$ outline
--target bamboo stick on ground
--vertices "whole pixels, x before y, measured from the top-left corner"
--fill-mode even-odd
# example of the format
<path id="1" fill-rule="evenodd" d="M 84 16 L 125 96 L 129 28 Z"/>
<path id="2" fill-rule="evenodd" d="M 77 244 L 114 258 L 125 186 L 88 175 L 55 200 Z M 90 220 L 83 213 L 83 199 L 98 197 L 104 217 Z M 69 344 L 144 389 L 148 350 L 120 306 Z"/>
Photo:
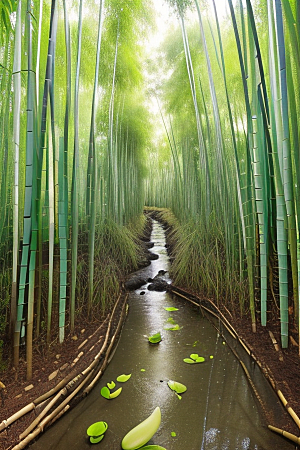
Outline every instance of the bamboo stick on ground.
<path id="1" fill-rule="evenodd" d="M 20 450 L 24 449 L 27 445 L 43 431 L 46 425 L 58 415 L 67 406 L 70 401 L 77 393 L 89 379 L 93 375 L 93 370 L 79 385 L 53 412 L 43 419 L 35 430 L 24 439 L 15 446 L 12 450 Z M 63 389 L 67 390 L 66 388 Z"/>
<path id="2" fill-rule="evenodd" d="M 283 436 L 288 439 L 295 443 L 300 444 L 300 437 L 297 437 L 297 436 L 283 430 L 278 428 L 271 425 L 268 425 L 268 427 L 270 430 L 282 435 Z"/>
<path id="3" fill-rule="evenodd" d="M 283 394 L 279 389 L 277 392 L 277 393 L 284 406 L 289 413 L 290 415 L 293 419 L 297 426 L 300 428 L 300 419 L 293 409 L 288 405 L 288 401 L 285 398 Z"/>
<path id="4" fill-rule="evenodd" d="M 73 370 L 62 380 L 54 387 L 15 413 L 7 419 L 2 421 L 0 425 L 0 432 L 5 429 L 18 419 L 22 417 L 29 412 L 36 408 L 35 407 L 54 395 L 59 391 L 65 387 L 69 382 L 78 376 L 78 372 Z M 110 324 L 112 319 L 111 315 L 112 316 L 121 297 L 121 295 L 119 295 L 114 309 L 112 315 L 108 314 L 105 320 L 90 337 L 90 338 L 94 336 L 103 326 L 106 321 L 110 318 Z M 97 355 L 98 360 L 104 350 L 105 346 L 103 346 Z M 106 334 L 107 340 L 110 330 L 110 326 Z M 83 375 L 86 375 L 89 371 L 82 371 Z M 97 362 L 93 361 L 93 363 L 95 366 Z M 89 368 L 91 370 L 94 366 Z"/>

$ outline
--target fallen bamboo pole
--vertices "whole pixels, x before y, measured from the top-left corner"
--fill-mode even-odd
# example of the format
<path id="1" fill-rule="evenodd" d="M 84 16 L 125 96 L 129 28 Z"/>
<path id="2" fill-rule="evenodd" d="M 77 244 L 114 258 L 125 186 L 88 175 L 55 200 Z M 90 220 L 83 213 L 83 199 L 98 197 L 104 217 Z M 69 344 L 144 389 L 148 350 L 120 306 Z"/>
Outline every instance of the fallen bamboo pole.
<path id="1" fill-rule="evenodd" d="M 42 432 L 45 426 L 51 422 L 52 423 L 64 414 L 70 407 L 69 403 L 90 379 L 95 371 L 94 367 L 99 363 L 100 358 L 108 342 L 112 321 L 120 299 L 120 295 L 114 307 L 109 322 L 108 327 L 103 345 L 91 364 L 83 371 L 69 382 L 66 387 L 62 388 L 60 392 L 56 395 L 40 414 L 20 436 L 21 442 L 12 450 L 19 450 L 25 448 L 29 442 L 30 442 Z M 89 392 L 105 369 L 107 360 L 108 358 L 115 339 L 120 329 L 126 305 L 127 295 L 125 299 L 117 329 L 107 350 L 106 356 L 98 373 L 94 379 L 94 383 L 87 392 Z M 80 376 L 84 378 L 76 389 L 48 416 L 44 420 L 43 418 L 59 399 L 60 397 L 64 396 L 76 381 Z M 34 429 L 37 425 L 36 431 Z"/>
<path id="2" fill-rule="evenodd" d="M 68 383 L 73 382 L 81 373 L 84 377 L 89 373 L 98 362 L 106 346 L 108 339 L 111 327 L 109 326 L 107 331 L 105 340 L 106 344 L 102 346 L 100 350 L 96 356 L 93 362 L 88 368 L 83 371 L 78 373 L 74 370 L 70 373 L 54 387 L 14 414 L 7 419 L 2 421 L 0 425 L 0 432 L 5 429 L 18 419 L 22 417 L 29 412 L 35 409 L 35 407 L 54 395 L 59 391 L 61 392 L 55 397 L 57 401 L 60 396 L 63 389 Z M 108 315 L 105 320 L 90 337 L 92 337 L 102 328 L 104 323 L 110 318 L 109 323 L 111 326 L 112 321 L 116 308 L 119 303 L 122 294 L 120 294 L 114 306 L 112 314 Z M 43 416 L 43 410 L 38 417 Z M 124 302 L 126 304 L 127 295 Z M 22 437 L 26 430 L 21 434 Z M 51 402 L 52 406 L 55 404 Z M 46 405 L 45 409 L 48 410 Z M 35 432 L 31 433 L 35 435 Z M 27 430 L 31 427 L 29 426 Z"/>
<path id="3" fill-rule="evenodd" d="M 288 402 L 285 398 L 281 390 L 277 390 L 277 393 L 282 403 L 299 428 L 300 428 L 300 419 L 293 409 L 289 406 Z"/>
<path id="4" fill-rule="evenodd" d="M 288 439 L 297 444 L 300 444 L 300 437 L 298 437 L 295 435 L 278 428 L 271 425 L 268 425 L 268 427 L 270 430 L 275 432 L 283 436 Z"/>
<path id="5" fill-rule="evenodd" d="M 15 446 L 12 450 L 20 450 L 24 449 L 27 445 L 43 431 L 45 426 L 52 420 L 67 406 L 70 401 L 79 391 L 88 380 L 90 376 L 91 376 L 93 372 L 91 372 L 77 387 L 55 410 L 43 419 L 35 430 L 24 439 Z M 66 388 L 63 389 L 66 390 Z"/>

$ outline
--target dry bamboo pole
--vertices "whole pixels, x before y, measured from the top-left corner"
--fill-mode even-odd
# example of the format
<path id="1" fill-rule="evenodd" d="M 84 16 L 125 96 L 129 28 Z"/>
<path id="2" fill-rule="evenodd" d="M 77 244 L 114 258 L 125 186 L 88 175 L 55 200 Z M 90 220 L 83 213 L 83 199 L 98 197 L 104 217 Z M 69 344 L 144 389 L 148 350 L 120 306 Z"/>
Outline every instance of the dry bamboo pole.
<path id="1" fill-rule="evenodd" d="M 62 380 L 54 387 L 36 399 L 32 402 L 28 404 L 20 410 L 15 413 L 7 419 L 2 421 L 0 425 L 0 432 L 5 429 L 17 420 L 33 410 L 36 406 L 40 404 L 44 401 L 51 397 L 66 386 L 70 381 L 75 379 L 79 374 L 74 369 Z M 104 322 L 98 328 L 90 337 L 93 337 L 97 332 L 104 324 L 110 316 L 110 323 L 111 323 L 113 315 L 116 309 L 116 305 L 118 304 L 121 297 L 121 293 L 118 298 L 115 306 L 111 315 L 109 314 L 106 318 Z M 84 377 L 96 364 L 94 360 L 89 370 L 85 369 L 82 373 Z M 104 344 L 96 356 L 96 357 L 100 358 L 105 348 Z M 106 333 L 106 342 L 107 342 L 110 330 L 110 326 L 109 326 Z M 126 304 L 127 295 L 124 302 Z"/>
<path id="2" fill-rule="evenodd" d="M 291 416 L 298 427 L 300 428 L 300 419 L 293 409 L 289 406 L 288 402 L 285 398 L 281 390 L 277 390 L 277 393 L 282 403 Z"/>
<path id="3" fill-rule="evenodd" d="M 62 396 L 63 390 L 61 390 L 47 405 L 42 411 L 23 433 L 20 434 L 19 439 L 21 440 L 25 438 L 36 426 L 42 419 L 53 406 L 60 397 Z"/>
<path id="4" fill-rule="evenodd" d="M 2 421 L 2 422 L 0 425 L 0 432 L 9 426 L 15 421 L 17 420 L 24 415 L 31 411 L 35 408 L 35 406 L 34 402 L 28 404 L 20 410 L 15 413 L 7 419 Z"/>
<path id="5" fill-rule="evenodd" d="M 97 374 L 88 387 L 90 389 L 84 391 L 84 396 L 90 391 L 105 369 L 107 361 L 110 355 L 110 351 L 120 330 L 124 315 L 125 308 L 127 303 L 126 302 L 128 295 L 125 299 L 120 318 L 116 331 L 111 340 L 111 342 L 107 350 L 105 358 L 99 371 L 94 369 L 98 362 L 107 344 L 110 332 L 111 324 L 117 307 L 121 297 L 120 295 L 113 309 L 109 322 L 105 340 L 99 352 L 95 357 L 93 362 L 83 371 L 76 376 L 56 395 L 39 415 L 31 424 L 20 436 L 21 442 L 14 447 L 13 450 L 19 450 L 25 448 L 29 442 L 30 442 L 42 432 L 44 428 L 51 421 L 52 423 L 64 414 L 70 407 L 69 403 L 81 389 L 90 379 L 95 371 Z M 44 420 L 43 418 L 48 411 L 52 408 L 59 398 L 67 394 L 68 391 L 72 386 L 81 376 L 83 379 L 77 388 L 49 415 Z M 32 434 L 28 434 L 33 430 Z"/>
<path id="6" fill-rule="evenodd" d="M 59 414 L 60 414 L 63 409 L 67 406 L 70 401 L 84 385 L 89 379 L 93 373 L 93 370 L 77 387 L 55 410 L 43 419 L 35 430 L 24 439 L 15 446 L 12 450 L 20 450 L 24 449 L 27 445 L 43 431 L 45 426 Z M 63 389 L 67 392 L 67 387 Z"/>
<path id="7" fill-rule="evenodd" d="M 90 385 L 85 388 L 83 392 L 85 393 L 83 394 L 88 394 L 100 377 L 105 369 L 107 364 L 108 359 L 110 355 L 110 352 L 114 344 L 114 342 L 120 330 L 124 315 L 125 315 L 126 307 L 126 302 L 124 302 L 120 319 L 115 333 L 111 340 L 110 344 L 107 350 L 106 355 L 101 368 L 94 379 L 93 380 L 90 384 Z"/>
<path id="8" fill-rule="evenodd" d="M 270 430 L 282 435 L 283 436 L 288 439 L 297 444 L 300 444 L 300 437 L 298 437 L 295 435 L 278 428 L 271 425 L 268 425 L 268 427 Z"/>

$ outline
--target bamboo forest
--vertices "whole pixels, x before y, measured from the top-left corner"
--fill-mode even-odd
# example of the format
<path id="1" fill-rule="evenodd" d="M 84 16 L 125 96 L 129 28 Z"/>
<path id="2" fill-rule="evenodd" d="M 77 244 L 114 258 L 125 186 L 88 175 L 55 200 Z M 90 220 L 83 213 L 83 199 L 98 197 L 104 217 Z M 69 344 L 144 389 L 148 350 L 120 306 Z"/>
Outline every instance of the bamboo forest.
<path id="1" fill-rule="evenodd" d="M 55 414 L 56 395 L 65 386 L 81 398 L 105 377 L 106 366 L 121 357 L 114 353 L 123 328 L 137 302 L 147 302 L 148 290 L 168 291 L 164 306 L 174 307 L 169 322 L 171 332 L 156 327 L 143 333 L 153 334 L 145 344 L 160 349 L 169 342 L 165 335 L 191 332 L 192 325 L 181 326 L 177 310 L 200 307 L 201 315 L 210 317 L 225 352 L 234 336 L 233 354 L 240 360 L 237 343 L 266 378 L 292 426 L 268 418 L 270 449 L 300 448 L 300 409 L 295 398 L 299 397 L 300 311 L 300 0 L 0 0 L 0 279 L 0 389 L 2 408 L 0 422 L 0 450 L 24 448 L 45 429 L 41 417 L 48 417 L 47 426 L 73 402 L 62 402 Z M 176 450 L 269 449 L 261 442 L 222 444 L 205 431 L 201 443 L 176 444 L 175 428 L 172 436 L 144 447 L 157 430 L 164 410 L 158 402 L 130 426 L 147 419 L 147 431 L 131 430 L 137 437 L 135 444 L 130 433 L 121 441 L 123 450 L 144 448 Z M 213 349 L 205 351 L 184 347 L 191 353 L 186 370 L 217 364 Z M 170 266 L 159 265 L 163 258 L 150 252 L 158 225 L 165 231 L 166 244 L 158 244 L 167 249 Z M 105 422 L 91 429 L 92 420 L 84 425 L 91 443 L 98 443 L 110 430 Z M 183 403 L 187 395 L 177 374 L 177 382 L 170 380 L 168 385 Z M 157 274 L 136 285 L 151 259 Z M 120 395 L 110 383 L 100 394 L 108 400 Z M 246 384 L 255 385 L 249 368 L 242 362 Z M 191 343 L 196 347 L 202 318 L 200 314 Z M 47 398 L 49 402 L 34 426 L 33 422 Z M 110 450 L 122 448 L 111 441 L 102 447 Z M 75 444 L 66 443 L 54 449 L 76 449 Z M 124 348 L 130 350 L 135 324 Z M 155 296 L 147 308 L 159 301 Z"/>

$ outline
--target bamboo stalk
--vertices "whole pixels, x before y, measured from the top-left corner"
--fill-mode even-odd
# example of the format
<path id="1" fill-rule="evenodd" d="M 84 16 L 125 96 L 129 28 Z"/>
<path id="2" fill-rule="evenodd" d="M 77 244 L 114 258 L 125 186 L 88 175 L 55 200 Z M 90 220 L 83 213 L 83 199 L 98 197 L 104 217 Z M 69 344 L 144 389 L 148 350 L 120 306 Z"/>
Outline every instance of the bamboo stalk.
<path id="1" fill-rule="evenodd" d="M 271 425 L 268 425 L 268 427 L 270 430 L 282 435 L 283 436 L 288 439 L 295 443 L 300 444 L 300 437 L 295 436 L 295 435 L 278 428 Z"/>
<path id="2" fill-rule="evenodd" d="M 289 406 L 288 402 L 281 391 L 282 390 L 278 390 L 277 393 L 282 403 L 291 416 L 298 427 L 300 428 L 300 419 L 293 409 Z"/>

